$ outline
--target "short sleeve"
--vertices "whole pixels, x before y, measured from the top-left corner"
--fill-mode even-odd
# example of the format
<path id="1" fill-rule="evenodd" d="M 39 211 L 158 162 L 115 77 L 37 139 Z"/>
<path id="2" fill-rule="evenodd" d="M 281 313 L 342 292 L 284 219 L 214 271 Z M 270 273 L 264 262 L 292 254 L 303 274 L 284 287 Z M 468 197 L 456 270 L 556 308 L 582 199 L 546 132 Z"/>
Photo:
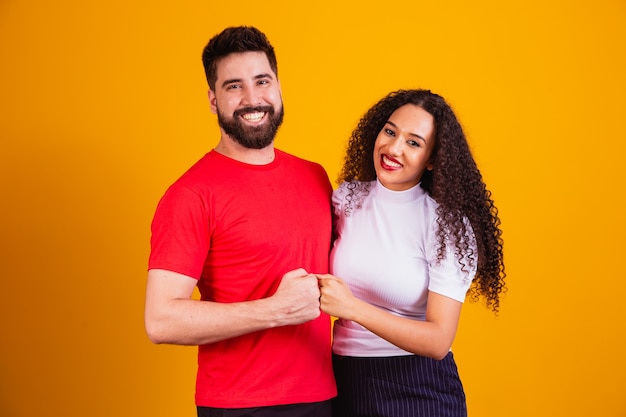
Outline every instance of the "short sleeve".
<path id="1" fill-rule="evenodd" d="M 476 273 L 476 259 L 470 264 L 468 259 L 464 259 L 465 268 L 462 267 L 454 253 L 454 244 L 447 245 L 445 257 L 440 261 L 437 260 L 437 244 L 434 232 L 430 235 L 434 237 L 428 244 L 429 285 L 428 289 L 433 292 L 437 293 L 461 302 L 464 302 L 468 290 Z M 474 235 L 468 222 L 466 220 L 466 226 L 468 226 L 468 239 L 476 254 L 476 244 Z"/>
<path id="2" fill-rule="evenodd" d="M 194 191 L 184 187 L 174 186 L 167 191 L 158 204 L 151 226 L 151 249 L 149 261 L 149 269 L 165 269 L 199 279 L 202 273 L 204 264 L 210 245 L 210 229 L 209 225 L 210 215 L 206 202 Z"/>

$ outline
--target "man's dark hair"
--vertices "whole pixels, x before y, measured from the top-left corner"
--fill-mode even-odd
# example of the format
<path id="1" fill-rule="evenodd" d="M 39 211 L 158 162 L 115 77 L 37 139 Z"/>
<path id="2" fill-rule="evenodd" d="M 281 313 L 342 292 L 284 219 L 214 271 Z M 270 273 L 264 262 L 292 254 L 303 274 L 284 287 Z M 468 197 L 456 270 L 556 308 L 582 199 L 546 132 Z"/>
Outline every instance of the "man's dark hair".
<path id="1" fill-rule="evenodd" d="M 274 73 L 278 76 L 276 55 L 273 47 L 263 32 L 254 27 L 248 26 L 239 26 L 237 27 L 230 27 L 225 29 L 210 40 L 203 50 L 202 59 L 207 80 L 211 90 L 215 92 L 215 85 L 217 78 L 217 64 L 219 60 L 233 53 L 256 52 L 264 52 Z"/>

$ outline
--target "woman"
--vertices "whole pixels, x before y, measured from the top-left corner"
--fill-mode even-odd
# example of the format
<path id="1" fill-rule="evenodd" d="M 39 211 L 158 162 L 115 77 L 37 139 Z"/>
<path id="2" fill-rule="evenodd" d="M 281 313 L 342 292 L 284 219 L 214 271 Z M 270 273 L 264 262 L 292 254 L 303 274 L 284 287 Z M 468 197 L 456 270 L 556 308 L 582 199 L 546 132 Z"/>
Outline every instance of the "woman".
<path id="1" fill-rule="evenodd" d="M 333 412 L 338 417 L 365 416 L 467 416 L 465 396 L 450 348 L 455 336 L 463 302 L 468 291 L 473 299 L 484 297 L 487 306 L 497 313 L 505 278 L 500 223 L 496 209 L 471 154 L 463 131 L 453 111 L 443 98 L 427 90 L 401 90 L 388 94 L 365 114 L 350 138 L 338 188 L 332 196 L 336 220 L 336 238 L 331 255 L 331 275 L 319 275 L 322 311 L 338 318 L 334 327 L 333 360 L 338 389 Z"/>

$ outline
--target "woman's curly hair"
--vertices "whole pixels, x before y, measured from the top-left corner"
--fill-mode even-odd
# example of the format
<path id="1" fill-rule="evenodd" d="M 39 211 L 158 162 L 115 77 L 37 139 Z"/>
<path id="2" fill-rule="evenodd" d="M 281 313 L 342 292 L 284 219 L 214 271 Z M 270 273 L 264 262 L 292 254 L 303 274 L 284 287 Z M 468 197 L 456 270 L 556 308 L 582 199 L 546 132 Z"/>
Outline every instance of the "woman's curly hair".
<path id="1" fill-rule="evenodd" d="M 426 170 L 422 176 L 420 185 L 438 204 L 437 236 L 438 248 L 438 259 L 442 260 L 446 252 L 446 244 L 455 245 L 454 253 L 464 271 L 468 262 L 472 267 L 477 258 L 477 272 L 470 289 L 470 300 L 475 301 L 483 296 L 486 306 L 497 313 L 500 305 L 500 294 L 506 291 L 504 280 L 503 243 L 498 212 L 472 155 L 462 128 L 449 104 L 440 96 L 428 90 L 416 89 L 395 91 L 387 95 L 366 112 L 351 135 L 348 143 L 343 167 L 338 178 L 339 183 L 347 182 L 349 193 L 347 197 L 347 213 L 357 207 L 369 190 L 361 183 L 376 180 L 373 156 L 374 146 L 377 136 L 395 110 L 406 104 L 419 106 L 433 116 L 435 125 L 435 144 L 431 158 L 432 170 Z M 467 220 L 476 239 L 476 246 L 478 253 L 474 253 L 473 247 L 466 237 L 472 235 L 468 229 Z"/>

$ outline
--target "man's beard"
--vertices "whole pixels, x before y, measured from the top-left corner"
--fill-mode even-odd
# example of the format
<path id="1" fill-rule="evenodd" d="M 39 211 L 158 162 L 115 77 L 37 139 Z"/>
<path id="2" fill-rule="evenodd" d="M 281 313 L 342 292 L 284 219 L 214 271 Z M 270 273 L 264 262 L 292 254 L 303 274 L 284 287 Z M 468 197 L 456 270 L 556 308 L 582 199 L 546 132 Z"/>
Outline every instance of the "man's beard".
<path id="1" fill-rule="evenodd" d="M 270 145 L 273 141 L 277 132 L 283 121 L 284 115 L 284 110 L 282 106 L 277 114 L 272 106 L 258 106 L 256 107 L 249 107 L 237 110 L 233 113 L 233 117 L 229 119 L 218 110 L 217 114 L 220 127 L 232 138 L 238 143 L 243 146 L 250 149 L 262 149 Z M 268 118 L 268 122 L 256 127 L 245 126 L 240 117 L 244 113 L 265 112 Z"/>

